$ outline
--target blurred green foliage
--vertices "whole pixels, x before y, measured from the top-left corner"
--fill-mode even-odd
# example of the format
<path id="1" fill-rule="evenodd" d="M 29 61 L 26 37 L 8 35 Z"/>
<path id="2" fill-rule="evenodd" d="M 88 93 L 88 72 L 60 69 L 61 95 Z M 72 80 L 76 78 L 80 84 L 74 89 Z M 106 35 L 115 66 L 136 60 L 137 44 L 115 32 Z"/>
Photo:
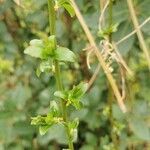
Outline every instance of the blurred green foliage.
<path id="1" fill-rule="evenodd" d="M 32 116 L 44 115 L 48 112 L 50 101 L 55 100 L 54 93 L 56 90 L 54 77 L 50 74 L 41 74 L 40 79 L 36 76 L 36 69 L 40 62 L 24 54 L 23 52 L 30 40 L 43 38 L 48 35 L 49 31 L 48 25 L 47 0 L 22 0 L 20 7 L 12 0 L 1 0 L 0 3 L 0 150 L 46 149 L 50 150 L 61 149 L 65 147 L 66 140 L 64 130 L 58 125 L 53 126 L 45 136 L 39 136 L 38 129 L 30 125 Z M 83 100 L 84 107 L 80 110 L 71 111 L 70 117 L 73 118 L 79 117 L 80 121 L 78 134 L 78 138 L 75 144 L 75 149 L 80 150 L 116 150 L 116 145 L 119 150 L 133 149 L 140 150 L 150 150 L 150 76 L 143 52 L 140 49 L 136 34 L 119 45 L 119 50 L 124 57 L 130 67 L 134 72 L 134 78 L 126 77 L 126 104 L 129 110 L 128 114 L 123 114 L 120 110 L 114 98 L 111 94 L 108 83 L 102 70 L 100 72 L 95 83 L 85 96 Z M 75 51 L 78 58 L 78 64 L 65 66 L 62 64 L 63 71 L 61 72 L 63 84 L 70 87 L 82 80 L 88 81 L 95 69 L 97 62 L 94 58 L 92 61 L 91 71 L 87 68 L 85 54 L 83 50 L 87 45 L 87 39 L 76 18 L 71 19 L 68 13 L 63 10 L 58 14 L 57 29 L 57 36 L 61 45 L 67 47 Z M 118 24 L 118 29 L 113 35 L 113 40 L 118 41 L 133 30 L 132 24 L 127 7 L 126 0 L 115 0 L 113 6 L 113 24 Z M 87 23 L 99 43 L 98 33 L 99 5 L 99 0 L 76 0 L 79 6 Z M 134 0 L 135 8 L 140 23 L 150 16 L 150 0 Z M 142 28 L 146 44 L 150 46 L 150 28 L 149 23 Z M 114 100 L 112 113 L 113 117 L 113 125 L 110 124 L 109 106 L 108 102 L 111 97 Z M 119 84 L 120 80 L 116 71 L 113 75 L 117 77 Z"/>

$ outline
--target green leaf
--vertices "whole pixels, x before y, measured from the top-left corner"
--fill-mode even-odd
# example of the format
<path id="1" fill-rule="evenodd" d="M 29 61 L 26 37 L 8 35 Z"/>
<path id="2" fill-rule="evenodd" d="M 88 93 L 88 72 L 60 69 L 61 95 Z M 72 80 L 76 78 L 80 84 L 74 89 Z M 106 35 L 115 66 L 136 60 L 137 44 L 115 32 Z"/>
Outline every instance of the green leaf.
<path id="1" fill-rule="evenodd" d="M 56 101 L 51 101 L 50 104 L 50 113 L 54 114 L 53 115 L 54 117 L 55 115 L 55 117 L 59 115 L 60 111 L 59 110 L 58 103 L 57 105 Z"/>
<path id="2" fill-rule="evenodd" d="M 30 41 L 30 46 L 25 49 L 24 52 L 24 53 L 29 55 L 33 57 L 40 58 L 42 58 L 42 50 L 44 46 L 43 43 L 43 41 L 38 39 L 34 39 Z"/>
<path id="3" fill-rule="evenodd" d="M 107 36 L 117 31 L 118 25 L 120 24 L 117 23 L 115 24 L 113 24 L 109 27 L 107 27 L 103 29 L 98 32 L 99 37 L 105 38 Z"/>
<path id="4" fill-rule="evenodd" d="M 49 38 L 45 40 L 44 43 L 44 48 L 42 52 L 43 59 L 44 58 L 53 57 L 55 55 L 56 45 L 56 37 L 53 35 L 49 36 L 51 37 L 47 37 Z"/>
<path id="5" fill-rule="evenodd" d="M 64 99 L 68 98 L 67 97 L 67 93 L 63 91 L 56 91 L 54 94 L 54 96 Z"/>
<path id="6" fill-rule="evenodd" d="M 80 83 L 79 85 L 75 86 L 74 87 L 72 90 L 66 91 L 56 91 L 54 94 L 55 96 L 63 99 L 66 101 L 66 106 L 73 105 L 76 109 L 80 109 L 82 107 L 82 103 L 80 101 L 81 98 L 85 93 L 87 89 L 88 85 L 87 83 L 82 83 L 84 82 Z"/>
<path id="7" fill-rule="evenodd" d="M 44 135 L 52 125 L 58 124 L 62 124 L 63 122 L 63 118 L 61 117 L 56 117 L 58 116 L 58 112 L 57 114 L 56 109 L 52 108 L 54 109 L 51 109 L 51 112 L 46 115 L 48 116 L 41 117 L 43 116 L 32 117 L 31 125 L 35 125 L 39 126 L 39 131 L 41 135 Z"/>
<path id="8" fill-rule="evenodd" d="M 31 125 L 41 125 L 45 124 L 45 118 L 41 116 L 36 116 L 38 117 L 32 117 L 31 120 Z"/>
<path id="9" fill-rule="evenodd" d="M 70 15 L 71 17 L 75 16 L 75 13 L 73 7 L 72 8 L 71 4 L 68 4 L 66 3 L 62 5 L 65 9 Z"/>
<path id="10" fill-rule="evenodd" d="M 33 57 L 40 58 L 42 59 L 43 58 L 42 55 L 42 47 L 34 46 L 30 45 L 32 46 L 27 47 L 24 51 L 24 53 L 29 55 Z"/>
<path id="11" fill-rule="evenodd" d="M 67 124 L 68 126 L 71 137 L 72 142 L 73 141 L 76 141 L 77 139 L 77 135 L 78 131 L 77 133 L 77 128 L 79 124 L 79 120 L 80 119 L 76 118 L 71 122 L 70 122 Z"/>
<path id="12" fill-rule="evenodd" d="M 77 109 L 79 109 L 83 108 L 83 105 L 81 101 L 80 103 L 80 99 L 76 99 L 72 100 L 72 102 L 73 106 Z"/>
<path id="13" fill-rule="evenodd" d="M 55 68 L 54 67 L 52 63 L 52 60 L 45 60 L 47 61 L 42 61 L 36 71 L 36 75 L 39 77 L 41 74 L 41 73 L 45 72 L 48 73 L 53 72 Z"/>
<path id="14" fill-rule="evenodd" d="M 143 140 L 148 140 L 149 142 L 150 138 L 150 131 L 148 125 L 142 120 L 138 119 L 135 119 L 131 120 L 130 124 L 131 122 L 130 126 L 131 124 L 131 129 L 137 137 Z"/>
<path id="15" fill-rule="evenodd" d="M 55 140 L 57 140 L 58 143 L 65 145 L 67 145 L 68 141 L 66 134 L 66 128 L 63 128 L 65 127 L 61 124 L 57 124 L 52 126 L 51 126 L 48 131 L 48 135 L 47 133 L 44 137 L 40 136 L 38 138 L 39 144 L 46 145 L 48 145 L 50 141 Z M 53 148 L 51 149 L 53 150 Z"/>
<path id="16" fill-rule="evenodd" d="M 117 2 L 113 7 L 113 15 L 112 13 L 113 17 L 113 22 L 116 22 L 120 24 L 121 23 L 126 20 L 128 20 L 129 12 L 128 13 L 128 8 L 126 4 L 126 1 L 117 1 Z"/>
<path id="17" fill-rule="evenodd" d="M 60 60 L 58 61 L 62 61 L 75 62 L 76 61 L 76 57 L 74 53 L 67 48 L 63 47 L 58 47 L 56 50 L 55 59 Z"/>
<path id="18" fill-rule="evenodd" d="M 82 107 L 82 103 L 80 101 L 81 98 L 85 93 L 88 87 L 88 84 L 86 83 L 81 82 L 79 85 L 73 87 L 73 89 L 69 91 L 68 96 L 69 103 L 66 104 L 72 104 L 76 109 L 80 109 Z"/>
<path id="19" fill-rule="evenodd" d="M 58 4 L 61 6 L 65 3 L 70 3 L 70 0 L 59 0 Z"/>
<path id="20" fill-rule="evenodd" d="M 61 7 L 65 7 L 64 8 L 70 15 L 72 18 L 75 14 L 75 13 L 70 1 L 71 0 L 59 0 L 58 4 L 60 8 Z"/>
<path id="21" fill-rule="evenodd" d="M 46 126 L 41 126 L 39 127 L 39 131 L 40 135 L 42 135 L 46 134 L 46 133 L 50 127 L 51 126 L 44 125 Z"/>
<path id="22" fill-rule="evenodd" d="M 30 45 L 33 46 L 38 46 L 43 47 L 43 41 L 38 39 L 34 39 L 30 41 Z"/>
<path id="23" fill-rule="evenodd" d="M 44 40 L 34 39 L 30 41 L 30 46 L 27 47 L 24 51 L 24 53 L 29 55 L 33 57 L 44 59 L 53 58 L 55 54 L 55 52 L 54 52 L 56 48 L 56 39 L 54 35 L 51 36 Z"/>
<path id="24" fill-rule="evenodd" d="M 76 99 L 80 99 L 85 93 L 88 87 L 88 84 L 86 83 L 81 82 L 79 85 L 75 86 L 74 87 L 70 92 L 69 95 L 70 98 Z"/>
<path id="25" fill-rule="evenodd" d="M 71 122 L 69 123 L 69 127 L 70 129 L 74 129 L 78 127 L 79 123 L 79 119 L 77 118 L 76 118 Z"/>

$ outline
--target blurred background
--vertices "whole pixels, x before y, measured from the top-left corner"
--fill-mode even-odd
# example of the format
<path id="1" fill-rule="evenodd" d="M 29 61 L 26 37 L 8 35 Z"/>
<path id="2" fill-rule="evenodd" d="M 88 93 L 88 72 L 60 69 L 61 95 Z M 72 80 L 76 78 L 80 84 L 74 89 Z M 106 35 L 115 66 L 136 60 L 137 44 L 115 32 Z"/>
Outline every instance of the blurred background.
<path id="1" fill-rule="evenodd" d="M 47 0 L 22 0 L 21 5 L 17 5 L 16 0 L 0 0 L 0 150 L 32 150 L 36 149 L 43 150 L 58 150 L 64 148 L 66 142 L 63 129 L 56 126 L 52 127 L 46 135 L 40 136 L 37 127 L 30 125 L 31 117 L 47 113 L 49 108 L 50 101 L 54 99 L 53 93 L 56 90 L 54 77 L 50 73 L 42 74 L 39 79 L 35 74 L 39 61 L 24 54 L 24 50 L 28 45 L 29 41 L 35 38 L 39 39 L 45 35 L 49 35 L 47 5 Z M 150 76 L 146 60 L 142 50 L 139 47 L 139 43 L 136 34 L 123 42 L 119 46 L 119 50 L 125 60 L 134 73 L 134 78 L 126 77 L 126 104 L 130 113 L 123 114 L 117 104 L 110 89 L 108 82 L 102 69 L 100 69 L 98 77 L 82 101 L 85 107 L 80 110 L 70 110 L 70 118 L 79 117 L 80 121 L 78 135 L 78 139 L 75 145 L 75 150 L 116 150 L 114 145 L 117 145 L 119 150 L 150 150 Z M 62 46 L 68 47 L 76 53 L 79 61 L 74 65 L 68 65 L 62 69 L 61 73 L 64 85 L 69 87 L 82 81 L 89 81 L 98 63 L 94 56 L 91 59 L 91 69 L 89 70 L 86 63 L 86 52 L 82 50 L 88 46 L 87 39 L 76 17 L 72 18 L 63 9 L 58 13 L 57 28 L 57 35 L 59 42 Z M 113 22 L 118 24 L 117 32 L 113 33 L 113 40 L 118 41 L 130 32 L 134 30 L 127 6 L 126 0 L 114 0 L 113 9 Z M 101 39 L 98 35 L 99 5 L 99 0 L 76 0 L 89 27 L 98 43 Z M 150 0 L 134 0 L 135 8 L 140 24 L 150 16 Z M 143 33 L 146 44 L 150 47 L 150 21 L 141 29 Z M 113 99 L 112 115 L 110 119 L 109 108 L 109 99 Z M 119 84 L 118 68 L 113 73 Z M 109 123 L 112 117 L 114 123 Z"/>

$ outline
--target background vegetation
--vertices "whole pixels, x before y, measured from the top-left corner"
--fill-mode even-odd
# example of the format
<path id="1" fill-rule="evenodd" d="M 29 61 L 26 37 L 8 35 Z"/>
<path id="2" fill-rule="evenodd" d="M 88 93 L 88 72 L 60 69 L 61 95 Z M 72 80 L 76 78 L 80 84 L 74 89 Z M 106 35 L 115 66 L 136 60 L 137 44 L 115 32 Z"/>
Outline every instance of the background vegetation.
<path id="1" fill-rule="evenodd" d="M 40 79 L 36 76 L 35 72 L 39 63 L 38 60 L 24 54 L 23 51 L 28 45 L 29 41 L 35 38 L 40 38 L 49 33 L 48 22 L 47 0 L 22 0 L 21 6 L 16 4 L 14 0 L 0 0 L 0 150 L 47 149 L 52 150 L 65 148 L 66 143 L 64 130 L 57 126 L 53 126 L 46 135 L 42 136 L 38 134 L 38 128 L 30 125 L 31 117 L 40 114 L 45 114 L 48 112 L 50 101 L 54 99 L 53 93 L 56 90 L 54 77 L 50 74 L 41 74 Z M 125 103 L 128 109 L 126 114 L 122 113 L 114 97 L 104 73 L 101 68 L 96 80 L 82 100 L 84 106 L 80 111 L 74 110 L 70 110 L 70 118 L 79 117 L 80 121 L 78 133 L 78 138 L 75 144 L 75 149 L 80 150 L 150 150 L 150 74 L 145 56 L 140 48 L 136 34 L 119 44 L 119 50 L 121 54 L 126 61 L 128 65 L 134 73 L 134 77 L 126 76 L 126 98 Z M 95 56 L 91 56 L 91 69 L 88 69 L 86 61 L 86 51 L 82 51 L 89 45 L 87 39 L 76 17 L 70 18 L 67 12 L 62 9 L 58 15 L 57 26 L 57 37 L 62 46 L 68 47 L 76 53 L 78 58 L 78 63 L 64 67 L 61 73 L 63 84 L 71 87 L 82 80 L 88 82 L 93 74 L 98 63 Z M 130 32 L 134 30 L 126 0 L 114 0 L 113 5 L 113 24 L 118 24 L 117 31 L 112 36 L 113 41 L 118 41 Z M 98 34 L 98 23 L 100 12 L 99 7 L 99 0 L 77 0 L 77 3 L 89 27 L 98 44 L 101 39 Z M 150 0 L 134 0 L 134 4 L 137 16 L 140 24 L 150 16 Z M 150 24 L 148 23 L 141 28 L 147 46 L 150 46 Z M 114 64 L 114 70 L 113 75 L 117 80 L 118 86 L 120 82 L 120 77 L 118 74 L 118 70 Z M 112 110 L 111 114 L 109 104 L 110 98 L 113 101 Z M 108 17 L 106 12 L 106 23 Z"/>

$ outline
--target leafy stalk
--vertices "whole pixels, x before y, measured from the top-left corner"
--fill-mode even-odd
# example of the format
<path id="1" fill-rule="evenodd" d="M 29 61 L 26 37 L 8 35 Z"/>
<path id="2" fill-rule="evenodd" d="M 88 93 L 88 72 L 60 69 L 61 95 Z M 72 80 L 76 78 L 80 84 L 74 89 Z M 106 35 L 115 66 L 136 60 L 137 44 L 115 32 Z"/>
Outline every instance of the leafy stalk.
<path id="1" fill-rule="evenodd" d="M 54 4 L 53 0 L 48 0 L 48 4 L 49 16 L 49 21 L 50 33 L 51 35 L 55 35 L 56 33 L 56 13 L 54 8 Z M 57 84 L 57 86 L 58 90 L 63 91 L 63 86 L 61 80 L 60 74 L 60 70 L 59 61 L 55 60 L 54 65 L 55 63 L 55 76 Z M 66 106 L 64 101 L 62 100 L 61 99 L 62 109 L 63 120 L 66 122 L 68 121 L 67 114 Z M 68 142 L 69 148 L 70 150 L 74 150 L 73 141 L 72 143 L 71 136 L 69 130 L 69 129 L 67 126 L 66 129 L 68 138 Z"/>
<path id="2" fill-rule="evenodd" d="M 80 83 L 79 85 L 75 86 L 74 86 L 72 90 L 68 91 L 64 91 L 62 82 L 61 77 L 61 75 L 59 63 L 62 62 L 74 62 L 76 61 L 76 57 L 74 53 L 66 47 L 62 47 L 57 44 L 56 35 L 56 11 L 59 7 L 63 7 L 67 10 L 72 17 L 74 13 L 72 6 L 70 5 L 70 1 L 66 0 L 60 0 L 59 4 L 55 2 L 57 1 L 52 0 L 48 0 L 48 10 L 49 18 L 50 36 L 45 38 L 46 39 L 35 39 L 31 40 L 29 45 L 24 51 L 24 53 L 36 58 L 40 58 L 41 60 L 39 67 L 37 69 L 36 73 L 38 77 L 39 77 L 41 73 L 45 72 L 45 73 L 49 72 L 48 73 L 52 72 L 54 75 L 56 80 L 57 88 L 56 96 L 58 96 L 61 100 L 61 109 L 58 109 L 57 103 L 55 101 L 51 101 L 50 108 L 50 112 L 45 116 L 38 115 L 37 117 L 33 117 L 31 118 L 32 120 L 30 124 L 39 126 L 39 131 L 41 135 L 44 135 L 52 125 L 57 124 L 59 124 L 64 125 L 68 139 L 68 143 L 69 147 L 70 150 L 74 150 L 73 142 L 76 136 L 78 123 L 78 119 L 76 118 L 75 120 L 71 121 L 68 119 L 67 114 L 67 108 L 69 105 L 73 105 L 76 109 L 79 109 L 81 105 L 80 99 L 85 93 L 87 88 L 87 84 L 85 83 Z M 67 97 L 66 96 L 64 97 L 60 97 L 66 93 L 67 92 Z M 56 8 L 56 4 L 57 4 L 57 9 Z"/>

